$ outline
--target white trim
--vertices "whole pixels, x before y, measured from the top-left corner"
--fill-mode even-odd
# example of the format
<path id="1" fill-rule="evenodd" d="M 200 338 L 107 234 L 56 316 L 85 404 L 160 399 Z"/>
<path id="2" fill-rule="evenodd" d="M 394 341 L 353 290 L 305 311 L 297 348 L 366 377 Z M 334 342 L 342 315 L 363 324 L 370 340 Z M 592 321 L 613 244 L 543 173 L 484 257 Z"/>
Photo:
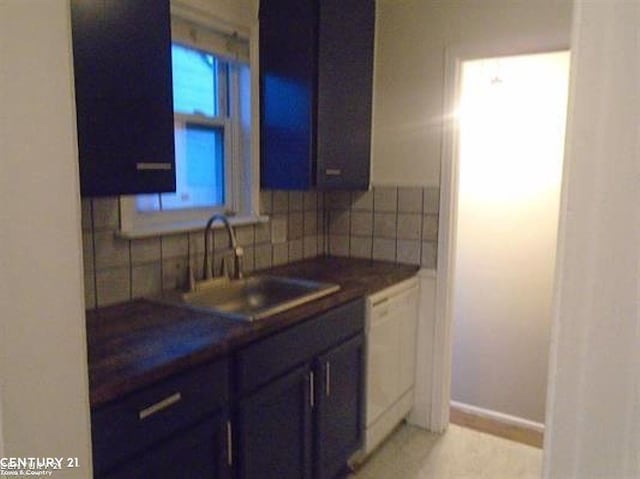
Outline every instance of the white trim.
<path id="1" fill-rule="evenodd" d="M 238 215 L 234 220 L 235 224 L 248 224 L 264 222 L 259 212 L 259 144 L 258 91 L 257 42 L 257 27 L 252 29 L 250 38 L 251 46 L 250 50 L 251 58 L 250 70 L 251 80 L 251 143 L 248 152 L 244 151 L 245 145 L 243 141 L 242 122 L 240 115 L 240 66 L 237 62 L 225 60 L 229 66 L 227 89 L 231 98 L 237 99 L 228 107 L 230 119 L 218 117 L 212 118 L 197 115 L 173 114 L 176 121 L 199 123 L 224 127 L 224 148 L 225 204 L 208 208 L 190 208 L 182 210 L 168 210 L 156 212 L 138 212 L 134 196 L 120 196 L 121 222 L 119 236 L 125 238 L 143 238 L 157 235 L 183 232 L 201 229 L 206 221 L 212 214 L 234 212 Z"/>
<path id="2" fill-rule="evenodd" d="M 228 103 L 229 124 L 228 135 L 225 129 L 225 148 L 230 148 L 225 151 L 232 151 L 233 155 L 224 154 L 225 176 L 226 183 L 225 188 L 225 199 L 226 203 L 231 205 L 231 210 L 237 212 L 246 213 L 242 208 L 242 203 L 241 198 L 243 185 L 242 180 L 242 171 L 249 166 L 245 164 L 242 148 L 241 134 L 240 89 L 239 66 L 233 64 L 229 64 L 228 79 L 227 85 L 228 93 L 228 97 L 234 99 Z M 230 184 L 232 188 L 230 198 L 227 198 Z"/>
<path id="3" fill-rule="evenodd" d="M 251 204 L 250 206 L 252 214 L 258 215 L 260 211 L 260 201 L 259 197 L 260 185 L 260 118 L 260 94 L 259 71 L 259 24 L 256 11 L 256 19 L 251 29 L 250 44 L 250 61 L 251 83 L 251 149 L 250 153 L 251 163 L 249 170 L 251 181 Z"/>
<path id="4" fill-rule="evenodd" d="M 449 421 L 449 404 L 451 393 L 453 298 L 453 288 L 455 249 L 453 242 L 456 236 L 458 185 L 457 157 L 458 131 L 453 112 L 457 111 L 457 95 L 459 88 L 461 64 L 465 61 L 481 58 L 533 54 L 565 50 L 569 49 L 568 45 L 557 46 L 551 45 L 532 51 L 515 51 L 509 47 L 501 47 L 482 45 L 465 45 L 446 48 L 444 56 L 444 89 L 443 126 L 441 154 L 440 202 L 438 244 L 436 300 L 433 350 L 431 431 L 445 431 Z"/>
<path id="5" fill-rule="evenodd" d="M 431 420 L 432 413 L 433 383 L 432 374 L 433 364 L 434 332 L 435 310 L 436 273 L 434 269 L 420 269 L 417 276 L 419 280 L 419 296 L 418 319 L 416 334 L 416 358 L 414 396 L 414 402 L 412 410 L 408 418 L 409 423 L 435 432 Z"/>
<path id="6" fill-rule="evenodd" d="M 227 214 L 229 208 L 224 205 L 218 207 L 208 208 L 194 208 L 170 210 L 153 212 L 137 212 L 136 197 L 128 195 L 119 197 L 120 218 L 119 233 L 124 237 L 139 237 L 141 232 L 142 236 L 147 236 L 146 231 L 161 231 L 165 233 L 178 232 L 184 224 L 204 224 L 208 218 L 217 213 L 222 214 Z M 239 217 L 249 216 L 241 213 Z"/>
<path id="7" fill-rule="evenodd" d="M 552 306 L 552 318 L 550 336 L 550 352 L 549 357 L 545 416 L 550 433 L 543 436 L 543 449 L 545 453 L 543 458 L 542 477 L 547 478 L 551 477 L 551 454 L 548 452 L 553 450 L 555 437 L 554 431 L 557 427 L 555 423 L 556 394 L 558 390 L 559 350 L 560 345 L 561 325 L 559 314 L 561 308 L 564 279 L 566 270 L 567 234 L 569 191 L 570 183 L 574 137 L 580 137 L 574 131 L 576 121 L 574 117 L 576 98 L 576 92 L 578 61 L 582 54 L 582 43 L 580 39 L 582 31 L 582 24 L 579 20 L 582 15 L 583 5 L 582 1 L 575 1 L 572 27 L 572 38 L 571 42 L 573 51 L 570 60 L 569 91 L 565 139 L 565 150 L 563 165 L 558 225 Z M 576 338 L 576 344 L 580 344 L 582 349 L 586 343 L 586 338 Z"/>
<path id="8" fill-rule="evenodd" d="M 139 239 L 153 237 L 161 235 L 183 233 L 203 230 L 207 220 L 200 220 L 177 222 L 159 225 L 153 225 L 133 230 L 120 230 L 115 233 L 117 237 L 125 239 Z M 243 216 L 228 217 L 229 223 L 233 226 L 238 226 L 254 224 L 265 223 L 269 221 L 269 217 L 262 215 L 247 215 Z M 213 223 L 212 229 L 222 228 L 224 226 L 220 223 Z"/>
<path id="9" fill-rule="evenodd" d="M 200 125 L 204 125 L 213 127 L 217 127 L 228 128 L 230 123 L 228 119 L 221 117 L 208 117 L 203 115 L 189 114 L 174 112 L 174 123 L 176 119 L 177 120 L 182 123 L 192 123 Z"/>
<path id="10" fill-rule="evenodd" d="M 441 432 L 445 430 L 449 421 L 449 408 L 451 381 L 451 357 L 452 353 L 451 316 L 452 288 L 448 288 L 454 277 L 453 271 L 455 252 L 450 239 L 455 238 L 457 185 L 456 157 L 457 132 L 453 118 L 445 114 L 443 124 L 441 158 L 441 170 L 437 270 L 436 293 L 432 369 L 432 403 L 430 423 L 432 431 Z M 452 112 L 456 110 L 456 93 L 459 80 L 461 59 L 455 51 L 449 49 L 445 50 L 444 84 L 444 103 L 443 112 Z"/>
<path id="11" fill-rule="evenodd" d="M 430 183 L 426 184 L 422 182 L 404 181 L 395 181 L 375 180 L 377 181 L 372 181 L 370 187 L 396 187 L 401 188 L 406 187 L 410 188 L 414 187 L 427 188 L 439 188 L 439 184 L 434 183 Z"/>
<path id="12" fill-rule="evenodd" d="M 544 424 L 516 416 L 511 415 L 488 409 L 483 408 L 452 400 L 449 405 L 465 413 L 476 416 L 487 418 L 506 425 L 514 426 L 544 434 L 545 426 Z"/>

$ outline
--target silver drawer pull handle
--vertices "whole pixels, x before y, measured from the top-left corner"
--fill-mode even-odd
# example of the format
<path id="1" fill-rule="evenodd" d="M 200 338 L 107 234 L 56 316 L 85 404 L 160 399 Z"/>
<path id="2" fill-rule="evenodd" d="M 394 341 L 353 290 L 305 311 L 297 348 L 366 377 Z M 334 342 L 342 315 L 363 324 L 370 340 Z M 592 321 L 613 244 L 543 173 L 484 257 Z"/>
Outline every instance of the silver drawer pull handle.
<path id="1" fill-rule="evenodd" d="M 227 441 L 227 464 L 230 466 L 234 465 L 233 464 L 233 458 L 232 429 L 231 422 L 227 421 L 226 425 Z"/>
<path id="2" fill-rule="evenodd" d="M 328 176 L 340 176 L 341 174 L 341 169 L 326 169 L 324 173 Z"/>
<path id="3" fill-rule="evenodd" d="M 172 164 L 168 162 L 137 162 L 136 165 L 136 169 L 140 171 L 147 170 L 172 170 Z"/>
<path id="4" fill-rule="evenodd" d="M 166 398 L 154 404 L 139 411 L 139 419 L 142 420 L 167 408 L 177 403 L 181 400 L 181 393 L 177 392 Z"/>
<path id="5" fill-rule="evenodd" d="M 309 397 L 310 407 L 314 408 L 315 404 L 315 400 L 314 395 L 315 397 L 314 384 L 314 375 L 313 371 L 309 371 L 309 391 L 310 399 Z"/>

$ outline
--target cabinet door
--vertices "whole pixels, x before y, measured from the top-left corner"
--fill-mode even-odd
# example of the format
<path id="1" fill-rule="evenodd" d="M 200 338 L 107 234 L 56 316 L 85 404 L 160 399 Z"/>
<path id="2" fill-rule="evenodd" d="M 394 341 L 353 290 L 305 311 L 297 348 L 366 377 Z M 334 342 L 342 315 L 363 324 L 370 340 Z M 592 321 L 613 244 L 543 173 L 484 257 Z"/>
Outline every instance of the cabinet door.
<path id="1" fill-rule="evenodd" d="M 375 24 L 375 4 L 373 0 L 320 0 L 319 6 L 317 125 L 317 186 L 324 189 L 367 189 L 369 185 L 370 159 L 374 32 Z"/>
<path id="2" fill-rule="evenodd" d="M 240 401 L 237 424 L 238 448 L 237 461 L 238 477 L 244 479 L 284 479 L 309 478 L 311 474 L 311 390 L 313 386 L 313 374 L 307 365 L 296 369 L 255 392 Z"/>
<path id="3" fill-rule="evenodd" d="M 229 452 L 227 448 L 227 417 L 224 413 L 203 421 L 198 425 L 154 447 L 137 457 L 131 458 L 128 462 L 105 475 L 104 479 L 138 479 L 142 478 L 171 479 L 181 477 L 197 479 L 229 479 L 231 475 L 231 469 L 228 460 Z"/>
<path id="4" fill-rule="evenodd" d="M 133 2 L 118 0 L 71 0 L 77 122 L 82 196 L 94 196 L 175 191 L 170 17 L 168 0 L 137 0 Z"/>
<path id="5" fill-rule="evenodd" d="M 316 391 L 318 408 L 316 412 L 315 475 L 317 479 L 332 479 L 345 467 L 350 456 L 362 446 L 364 424 L 364 339 L 362 333 L 318 358 L 316 369 L 317 373 Z"/>
<path id="6" fill-rule="evenodd" d="M 260 86 L 261 132 L 260 136 L 261 168 L 261 185 L 268 188 L 289 189 L 308 189 L 313 185 L 315 172 L 313 166 L 315 158 L 314 124 L 316 69 L 316 0 L 261 0 L 260 5 Z"/>

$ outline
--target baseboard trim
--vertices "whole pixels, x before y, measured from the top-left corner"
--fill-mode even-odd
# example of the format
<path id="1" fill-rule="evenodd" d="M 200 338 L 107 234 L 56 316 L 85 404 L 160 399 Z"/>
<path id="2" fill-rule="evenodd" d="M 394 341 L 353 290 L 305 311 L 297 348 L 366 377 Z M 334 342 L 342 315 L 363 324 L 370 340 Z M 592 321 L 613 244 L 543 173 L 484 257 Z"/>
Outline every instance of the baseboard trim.
<path id="1" fill-rule="evenodd" d="M 543 444 L 544 424 L 532 421 L 526 419 L 471 405 L 454 401 L 450 401 L 450 421 L 455 424 L 522 443 L 530 445 L 535 447 L 542 448 Z"/>

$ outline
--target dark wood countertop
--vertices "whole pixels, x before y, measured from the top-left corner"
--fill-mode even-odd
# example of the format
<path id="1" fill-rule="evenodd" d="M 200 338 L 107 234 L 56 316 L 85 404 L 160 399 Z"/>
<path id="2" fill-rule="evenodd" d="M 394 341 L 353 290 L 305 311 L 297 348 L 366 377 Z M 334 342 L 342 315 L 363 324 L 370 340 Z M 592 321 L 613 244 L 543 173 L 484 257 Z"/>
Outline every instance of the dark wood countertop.
<path id="1" fill-rule="evenodd" d="M 270 269 L 266 273 L 285 276 L 293 276 L 306 279 L 340 284 L 342 289 L 358 289 L 365 295 L 371 295 L 386 288 L 416 275 L 419 270 L 419 266 L 397 264 L 390 262 L 338 257 L 320 257 L 315 259 L 296 262 Z"/>
<path id="2" fill-rule="evenodd" d="M 174 374 L 224 355 L 257 339 L 268 335 L 359 297 L 372 294 L 416 274 L 418 267 L 384 262 L 331 257 L 320 257 L 266 270 L 258 273 L 288 276 L 340 284 L 341 288 L 338 292 L 260 321 L 242 322 L 228 319 L 184 305 L 177 305 L 154 300 L 140 299 L 87 312 L 87 332 L 89 367 L 90 401 L 92 409 L 112 400 Z"/>

